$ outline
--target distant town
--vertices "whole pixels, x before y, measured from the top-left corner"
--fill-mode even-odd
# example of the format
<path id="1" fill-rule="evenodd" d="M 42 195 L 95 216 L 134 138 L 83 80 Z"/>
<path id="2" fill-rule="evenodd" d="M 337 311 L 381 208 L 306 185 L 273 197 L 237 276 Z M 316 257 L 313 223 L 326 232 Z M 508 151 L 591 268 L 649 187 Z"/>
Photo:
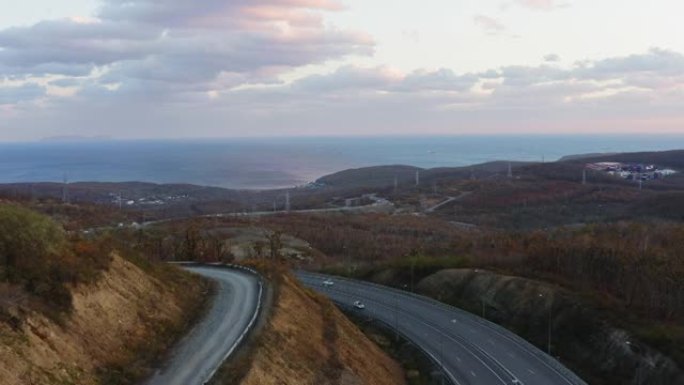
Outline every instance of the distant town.
<path id="1" fill-rule="evenodd" d="M 640 181 L 663 179 L 677 172 L 675 170 L 667 168 L 661 168 L 652 164 L 642 164 L 611 162 L 598 162 L 596 163 L 591 163 L 586 165 L 587 169 L 604 172 L 610 175 L 620 177 L 626 180 Z"/>
<path id="2" fill-rule="evenodd" d="M 119 206 L 156 206 L 163 205 L 174 202 L 185 201 L 191 199 L 189 195 L 186 194 L 182 195 L 155 195 L 134 199 L 126 199 L 119 193 L 110 192 L 108 195 L 112 204 Z"/>

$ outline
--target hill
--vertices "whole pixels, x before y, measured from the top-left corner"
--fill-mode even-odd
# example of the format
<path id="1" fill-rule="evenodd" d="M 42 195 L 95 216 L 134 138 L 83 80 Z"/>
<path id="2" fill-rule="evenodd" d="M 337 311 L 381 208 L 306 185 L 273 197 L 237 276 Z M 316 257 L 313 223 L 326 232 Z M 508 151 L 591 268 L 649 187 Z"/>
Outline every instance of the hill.
<path id="1" fill-rule="evenodd" d="M 66 233 L 51 219 L 18 206 L 0 203 L 0 347 L 0 385 L 49 384 L 131 384 L 146 375 L 154 364 L 202 311 L 210 285 L 205 281 L 172 267 L 150 263 L 131 255 L 117 252 L 109 241 L 82 239 Z"/>
<path id="2" fill-rule="evenodd" d="M 285 274 L 276 279 L 278 296 L 269 322 L 257 339 L 249 361 L 242 364 L 246 367 L 244 378 L 238 384 L 245 385 L 353 384 L 360 385 L 405 385 L 404 375 L 400 366 L 390 358 L 373 342 L 369 339 L 328 300 L 301 286 L 293 276 Z M 228 373 L 222 381 L 216 381 L 217 384 L 236 384 L 235 370 Z"/>

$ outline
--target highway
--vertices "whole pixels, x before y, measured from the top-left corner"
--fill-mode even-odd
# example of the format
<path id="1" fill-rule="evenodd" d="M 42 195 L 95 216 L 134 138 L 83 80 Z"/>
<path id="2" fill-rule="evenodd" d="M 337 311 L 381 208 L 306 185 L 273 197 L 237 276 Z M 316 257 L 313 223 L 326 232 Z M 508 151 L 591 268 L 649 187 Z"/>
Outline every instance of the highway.
<path id="1" fill-rule="evenodd" d="M 311 273 L 299 272 L 298 277 L 304 284 L 329 297 L 341 306 L 350 307 L 357 299 L 366 305 L 365 310 L 355 309 L 374 319 L 381 321 L 411 341 L 429 355 L 443 370 L 448 380 L 454 385 L 487 385 L 510 384 L 539 385 L 585 385 L 587 384 L 554 359 L 509 331 L 462 310 L 446 305 L 425 297 L 375 284 Z M 327 279 L 333 280 L 333 285 L 327 286 L 322 283 Z"/>
<path id="2" fill-rule="evenodd" d="M 444 200 L 425 210 L 426 213 L 431 213 L 451 203 L 451 202 L 458 201 L 472 194 L 472 192 L 462 192 L 462 193 L 455 197 L 451 197 L 451 196 L 448 197 Z"/>
<path id="3" fill-rule="evenodd" d="M 175 349 L 173 355 L 163 368 L 157 371 L 145 384 L 150 385 L 201 385 L 208 381 L 224 361 L 239 345 L 246 331 L 256 318 L 261 300 L 261 285 L 255 275 L 245 272 L 220 267 L 186 267 L 186 269 L 216 281 L 218 286 L 212 306 L 201 322 L 197 324 L 187 336 L 183 338 Z"/>

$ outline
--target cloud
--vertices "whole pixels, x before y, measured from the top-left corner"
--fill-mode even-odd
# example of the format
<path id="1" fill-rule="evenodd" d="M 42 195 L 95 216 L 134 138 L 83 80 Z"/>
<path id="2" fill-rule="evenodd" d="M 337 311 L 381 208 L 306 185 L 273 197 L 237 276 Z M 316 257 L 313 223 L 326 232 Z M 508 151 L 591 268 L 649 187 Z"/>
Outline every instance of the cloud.
<path id="1" fill-rule="evenodd" d="M 547 11 L 554 10 L 560 8 L 564 8 L 569 6 L 569 4 L 565 2 L 560 2 L 556 0 L 516 0 L 515 3 L 526 8 L 536 10 Z"/>
<path id="2" fill-rule="evenodd" d="M 0 86 L 0 106 L 5 105 L 10 105 L 19 104 L 19 103 L 36 99 L 45 95 L 46 89 L 43 87 L 36 84 L 24 84 L 26 85 L 14 86 Z"/>
<path id="3" fill-rule="evenodd" d="M 201 7 L 178 0 L 106 0 L 94 18 L 53 20 L 0 32 L 0 138 L 73 134 L 123 137 L 252 135 L 375 133 L 545 131 L 590 127 L 592 132 L 615 129 L 618 123 L 636 129 L 672 129 L 684 127 L 684 56 L 679 52 L 655 48 L 638 54 L 565 64 L 557 55 L 546 55 L 540 65 L 507 65 L 464 74 L 450 68 L 422 69 L 404 72 L 385 66 L 333 65 L 352 55 L 373 55 L 374 41 L 364 33 L 335 28 L 324 22 L 324 13 L 342 10 L 340 3 L 323 0 L 206 0 Z M 479 14 L 472 19 L 489 35 L 506 35 L 507 29 L 499 20 Z M 561 5 L 556 2 L 531 2 L 527 5 L 544 9 Z M 326 62 L 326 73 L 311 74 L 310 67 Z"/>
<path id="4" fill-rule="evenodd" d="M 652 48 L 649 52 L 642 54 L 637 54 L 621 57 L 609 58 L 597 61 L 591 62 L 578 63 L 579 67 L 578 72 L 586 74 L 590 74 L 602 78 L 614 76 L 620 74 L 628 76 L 633 74 L 644 73 L 649 73 L 657 76 L 678 75 L 684 74 L 684 55 L 678 52 L 656 48 Z"/>
<path id="5" fill-rule="evenodd" d="M 494 35 L 498 35 L 506 31 L 506 27 L 497 19 L 484 15 L 478 14 L 473 17 L 474 23 L 483 29 L 487 34 Z"/>
<path id="6" fill-rule="evenodd" d="M 105 0 L 96 17 L 89 19 L 66 19 L 41 22 L 31 26 L 0 30 L 0 73 L 17 78 L 43 77 L 53 75 L 83 76 L 99 72 L 104 83 L 152 83 L 160 89 L 182 92 L 183 88 L 214 87 L 213 82 L 225 74 L 239 74 L 244 79 L 271 78 L 294 68 L 343 58 L 352 55 L 371 55 L 375 45 L 370 37 L 363 33 L 327 27 L 322 20 L 321 13 L 340 10 L 342 6 L 333 0 L 268 0 L 246 1 L 205 0 L 200 5 L 179 0 L 137 0 L 123 1 Z M 133 86 L 121 90 L 138 88 Z"/>

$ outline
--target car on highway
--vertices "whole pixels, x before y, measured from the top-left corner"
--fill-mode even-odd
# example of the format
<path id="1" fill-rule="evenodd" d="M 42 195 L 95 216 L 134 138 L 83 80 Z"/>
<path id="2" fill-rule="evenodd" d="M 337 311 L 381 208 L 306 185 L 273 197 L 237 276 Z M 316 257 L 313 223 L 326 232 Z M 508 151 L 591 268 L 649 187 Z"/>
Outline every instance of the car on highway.
<path id="1" fill-rule="evenodd" d="M 334 283 L 331 279 L 327 279 L 322 282 L 323 286 L 330 287 L 328 286 L 333 286 L 334 284 Z"/>
<path id="2" fill-rule="evenodd" d="M 353 304 L 354 307 L 358 309 L 365 309 L 365 305 L 360 301 L 356 300 Z"/>

